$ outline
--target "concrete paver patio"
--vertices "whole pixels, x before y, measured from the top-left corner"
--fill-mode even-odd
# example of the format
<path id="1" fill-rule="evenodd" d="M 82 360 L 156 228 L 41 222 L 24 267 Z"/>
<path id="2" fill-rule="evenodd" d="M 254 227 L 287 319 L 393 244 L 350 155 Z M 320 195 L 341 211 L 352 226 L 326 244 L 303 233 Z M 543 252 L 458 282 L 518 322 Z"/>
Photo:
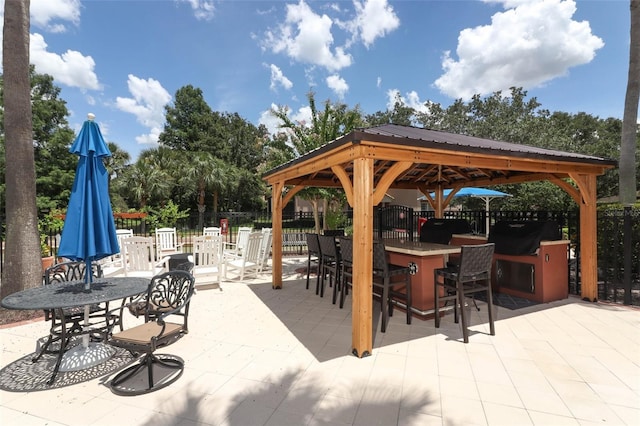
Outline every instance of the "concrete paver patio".
<path id="1" fill-rule="evenodd" d="M 286 258 L 284 289 L 272 291 L 269 274 L 244 282 L 223 282 L 223 292 L 216 289 L 199 290 L 191 303 L 189 335 L 158 352 L 176 354 L 187 362 L 183 376 L 166 389 L 133 398 L 113 395 L 106 384 L 113 374 L 70 386 L 31 392 L 0 391 L 0 424 L 9 425 L 313 425 L 640 425 L 640 310 L 597 303 L 587 303 L 576 298 L 514 310 L 497 307 L 496 336 L 489 336 L 485 304 L 479 302 L 481 312 L 471 309 L 471 343 L 463 345 L 461 329 L 450 313 L 443 318 L 440 329 L 435 329 L 433 321 L 414 320 L 412 325 L 405 325 L 403 315 L 392 316 L 386 333 L 379 333 L 379 303 L 374 303 L 375 338 L 373 355 L 360 359 L 350 354 L 351 336 L 350 297 L 343 310 L 332 304 L 330 297 L 319 298 L 294 269 L 304 266 L 303 260 Z M 35 340 L 47 334 L 47 325 L 41 320 L 0 330 L 0 369 L 35 351 Z"/>

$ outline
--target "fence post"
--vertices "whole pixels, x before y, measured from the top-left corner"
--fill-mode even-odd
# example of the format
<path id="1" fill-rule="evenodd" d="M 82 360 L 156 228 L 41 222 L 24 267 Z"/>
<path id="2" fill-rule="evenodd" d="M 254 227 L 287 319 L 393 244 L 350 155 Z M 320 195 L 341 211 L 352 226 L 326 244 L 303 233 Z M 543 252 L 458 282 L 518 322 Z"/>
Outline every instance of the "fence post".
<path id="1" fill-rule="evenodd" d="M 631 285 L 632 255 L 632 211 L 631 206 L 625 206 L 624 209 L 623 238 L 624 264 L 623 268 L 624 272 L 623 277 L 624 299 L 623 303 L 630 306 L 632 302 Z"/>

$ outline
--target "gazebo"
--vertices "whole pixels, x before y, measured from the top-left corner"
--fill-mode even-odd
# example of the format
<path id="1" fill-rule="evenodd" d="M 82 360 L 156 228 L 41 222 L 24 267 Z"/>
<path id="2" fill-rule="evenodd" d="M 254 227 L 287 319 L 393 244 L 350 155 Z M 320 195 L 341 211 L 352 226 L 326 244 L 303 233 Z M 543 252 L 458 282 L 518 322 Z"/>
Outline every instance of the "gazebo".
<path id="1" fill-rule="evenodd" d="M 307 187 L 327 187 L 342 188 L 353 211 L 354 264 L 352 310 L 352 350 L 355 355 L 361 357 L 371 354 L 373 342 L 372 327 L 373 296 L 372 290 L 373 207 L 379 204 L 389 188 L 417 189 L 427 196 L 431 192 L 435 192 L 436 217 L 443 217 L 443 190 L 448 189 L 456 190 L 469 186 L 485 186 L 547 180 L 557 185 L 568 193 L 580 207 L 581 265 L 581 295 L 584 300 L 597 301 L 597 276 L 596 177 L 617 164 L 613 160 L 419 128 L 389 124 L 380 126 L 355 130 L 308 153 L 267 172 L 262 178 L 272 186 L 272 213 L 273 241 L 282 241 L 282 210 L 295 194 Z M 280 244 L 273 244 L 273 289 L 282 288 L 282 248 Z"/>

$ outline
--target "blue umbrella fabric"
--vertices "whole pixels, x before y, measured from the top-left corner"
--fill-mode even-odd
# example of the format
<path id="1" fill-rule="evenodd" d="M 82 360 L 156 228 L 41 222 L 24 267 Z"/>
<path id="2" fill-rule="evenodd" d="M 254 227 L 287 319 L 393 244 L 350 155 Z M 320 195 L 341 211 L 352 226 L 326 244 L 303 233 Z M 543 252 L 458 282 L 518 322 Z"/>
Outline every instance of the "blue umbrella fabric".
<path id="1" fill-rule="evenodd" d="M 484 188 L 474 187 L 464 187 L 457 192 L 454 197 L 470 196 L 481 197 L 481 198 L 488 197 L 504 197 L 511 196 L 510 194 L 494 190 Z M 447 197 L 451 191 L 451 189 L 443 190 L 443 196 Z M 429 194 L 434 198 L 435 193 Z"/>
<path id="2" fill-rule="evenodd" d="M 72 153 L 79 155 L 79 159 L 58 251 L 58 256 L 78 261 L 83 260 L 87 262 L 86 284 L 87 289 L 91 280 L 91 262 L 120 252 L 116 232 L 108 188 L 108 173 L 103 163 L 103 158 L 111 155 L 98 126 L 93 120 L 93 115 L 89 113 L 89 119 L 85 121 L 82 128 L 70 149 Z"/>

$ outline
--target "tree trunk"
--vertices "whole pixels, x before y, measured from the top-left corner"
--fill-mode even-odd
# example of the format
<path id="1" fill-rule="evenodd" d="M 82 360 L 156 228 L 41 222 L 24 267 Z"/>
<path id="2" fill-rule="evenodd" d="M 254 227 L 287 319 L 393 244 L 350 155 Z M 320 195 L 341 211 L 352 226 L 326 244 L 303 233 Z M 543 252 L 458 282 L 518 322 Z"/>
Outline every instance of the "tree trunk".
<path id="1" fill-rule="evenodd" d="M 36 201 L 35 169 L 32 130 L 32 118 L 29 65 L 29 56 L 30 0 L 5 1 L 3 39 L 4 117 L 6 169 L 6 252 L 4 274 L 0 291 L 2 297 L 23 289 L 42 285 L 42 270 Z"/>
<path id="2" fill-rule="evenodd" d="M 202 230 L 204 226 L 204 214 L 206 209 L 205 202 L 205 191 L 204 184 L 200 184 L 198 191 L 198 207 L 197 205 L 198 211 L 198 230 Z"/>
<path id="3" fill-rule="evenodd" d="M 630 47 L 628 81 L 625 99 L 619 166 L 619 194 L 620 202 L 624 205 L 630 205 L 636 201 L 636 157 L 638 106 L 640 95 L 640 0 L 630 0 Z"/>
<path id="4" fill-rule="evenodd" d="M 320 234 L 320 225 L 319 214 L 318 203 L 318 199 L 314 198 L 309 200 L 312 206 L 314 221 L 316 234 Z"/>
<path id="5" fill-rule="evenodd" d="M 214 224 L 215 226 L 215 221 L 217 217 L 218 209 L 218 203 L 219 195 L 217 190 L 213 192 L 213 218 Z"/>

